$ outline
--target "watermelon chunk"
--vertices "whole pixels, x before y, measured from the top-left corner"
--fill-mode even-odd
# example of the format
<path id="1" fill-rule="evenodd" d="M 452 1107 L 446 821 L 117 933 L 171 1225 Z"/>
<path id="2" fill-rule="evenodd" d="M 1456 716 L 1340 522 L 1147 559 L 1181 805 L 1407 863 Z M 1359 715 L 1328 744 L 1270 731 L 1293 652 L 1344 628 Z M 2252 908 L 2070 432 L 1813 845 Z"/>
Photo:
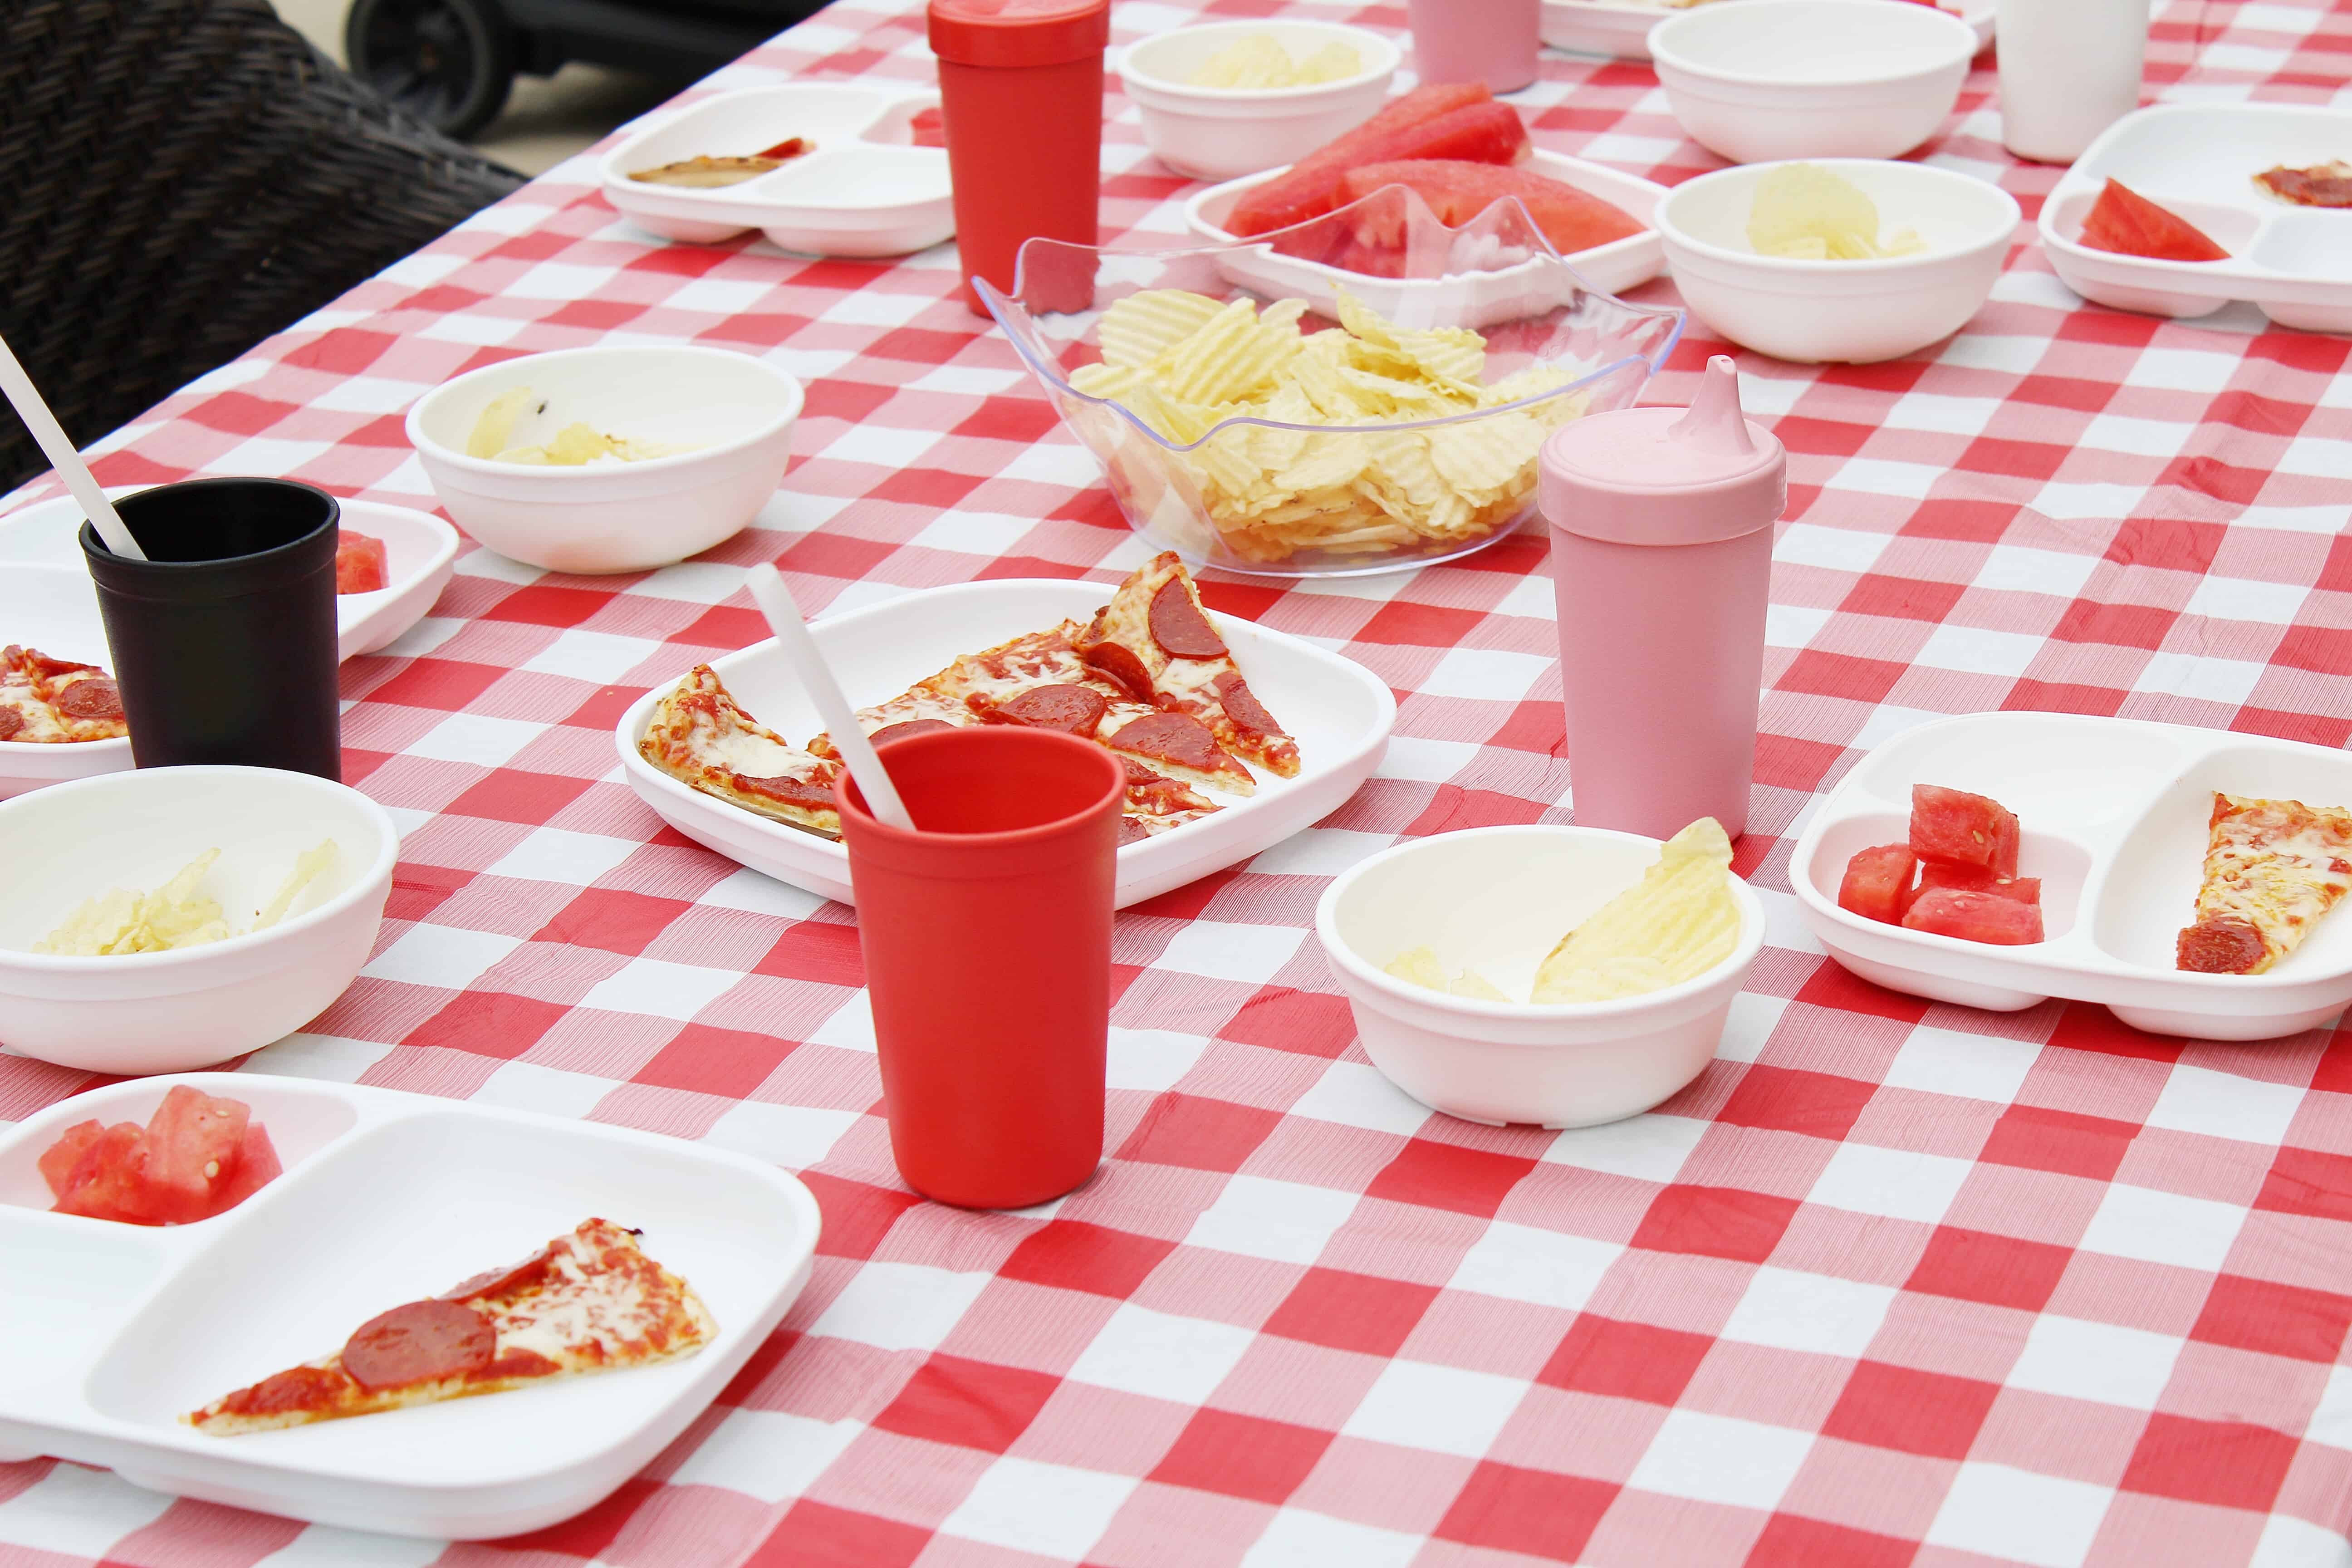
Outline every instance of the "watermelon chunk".
<path id="1" fill-rule="evenodd" d="M 1917 861 L 1908 845 L 1896 844 L 1862 849 L 1851 858 L 1843 874 L 1837 900 L 1839 906 L 1864 918 L 1898 924 L 1910 891 Z"/>
<path id="2" fill-rule="evenodd" d="M 1645 232 L 1644 226 L 1618 207 L 1568 184 L 1528 169 L 1455 160 L 1421 159 L 1370 164 L 1350 171 L 1340 184 L 1340 205 L 1356 201 L 1385 186 L 1401 184 L 1417 192 L 1434 215 L 1451 228 L 1464 226 L 1497 201 L 1517 197 L 1558 253 L 1568 256 Z M 1401 247 L 1402 236 L 1365 234 L 1367 244 Z"/>
<path id="3" fill-rule="evenodd" d="M 381 540 L 346 529 L 339 529 L 337 555 L 335 559 L 336 590 L 338 595 L 378 591 L 385 587 L 389 582 L 386 549 Z"/>
<path id="4" fill-rule="evenodd" d="M 80 1156 L 52 1211 L 129 1223 L 152 1225 L 163 1223 L 158 1197 L 147 1177 L 148 1151 L 145 1131 L 138 1124 L 126 1121 L 106 1128 Z"/>
<path id="5" fill-rule="evenodd" d="M 205 1218 L 227 1211 L 283 1173 L 283 1168 L 265 1129 L 257 1122 L 247 1123 L 235 1164 L 215 1185 Z"/>
<path id="6" fill-rule="evenodd" d="M 68 1180 L 82 1155 L 102 1135 L 103 1125 L 95 1120 L 89 1120 L 68 1127 L 56 1142 L 37 1158 L 37 1167 L 54 1197 L 61 1197 L 67 1190 Z"/>
<path id="7" fill-rule="evenodd" d="M 1920 890 L 1939 887 L 1957 890 L 1989 893 L 2036 905 L 2039 901 L 2041 880 L 2037 878 L 1997 878 L 1989 868 L 1952 866 L 1927 862 L 1921 869 Z"/>
<path id="8" fill-rule="evenodd" d="M 1480 105 L 1504 110 L 1517 129 L 1515 139 L 1490 116 L 1479 122 L 1491 142 L 1477 140 L 1477 125 L 1463 134 L 1463 146 L 1491 146 L 1500 155 L 1492 161 L 1513 161 L 1528 156 L 1530 144 L 1514 110 L 1493 103 L 1491 91 L 1482 84 L 1435 84 L 1417 89 L 1388 103 L 1371 118 L 1293 165 L 1288 171 L 1245 193 L 1225 221 L 1226 230 L 1241 237 L 1262 234 L 1307 221 L 1336 207 L 1338 184 L 1350 168 L 1370 163 L 1426 154 L 1431 139 L 1421 128 L 1462 110 Z"/>
<path id="9" fill-rule="evenodd" d="M 152 1208 L 170 1223 L 190 1223 L 211 1214 L 215 1185 L 236 1165 L 249 1121 L 249 1108 L 236 1100 L 210 1096 L 184 1083 L 171 1089 L 146 1127 L 147 1178 L 153 1192 Z"/>
<path id="10" fill-rule="evenodd" d="M 1997 802 L 1984 795 L 1928 784 L 1913 786 L 1909 835 L 1910 847 L 1921 860 L 1989 868 L 1996 878 L 2015 874 L 2019 831 L 2016 818 Z"/>
<path id="11" fill-rule="evenodd" d="M 2120 182 L 2110 177 L 2084 220 L 2078 242 L 2087 247 L 2156 259 L 2189 262 L 2206 262 L 2229 258 L 2231 253 L 2185 219 L 2135 193 Z"/>
<path id="12" fill-rule="evenodd" d="M 909 139 L 913 145 L 943 148 L 946 144 L 943 111 L 940 107 L 930 107 L 919 111 L 909 121 Z"/>
<path id="13" fill-rule="evenodd" d="M 1979 942 L 2007 945 L 2034 944 L 2043 940 L 2042 916 L 2039 906 L 1991 893 L 1936 888 L 1922 889 L 1901 921 L 1904 928 Z"/>

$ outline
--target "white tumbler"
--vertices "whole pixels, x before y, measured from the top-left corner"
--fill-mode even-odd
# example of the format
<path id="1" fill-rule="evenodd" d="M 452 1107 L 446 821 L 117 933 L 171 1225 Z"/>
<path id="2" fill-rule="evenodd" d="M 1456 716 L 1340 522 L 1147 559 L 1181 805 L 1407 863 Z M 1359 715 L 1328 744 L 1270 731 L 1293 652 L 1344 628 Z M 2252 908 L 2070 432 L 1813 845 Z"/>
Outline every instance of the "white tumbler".
<path id="1" fill-rule="evenodd" d="M 1997 42 L 2003 143 L 2017 157 L 2043 163 L 2072 163 L 2103 131 L 2138 106 L 2149 17 L 2149 0 L 1997 0 Z"/>

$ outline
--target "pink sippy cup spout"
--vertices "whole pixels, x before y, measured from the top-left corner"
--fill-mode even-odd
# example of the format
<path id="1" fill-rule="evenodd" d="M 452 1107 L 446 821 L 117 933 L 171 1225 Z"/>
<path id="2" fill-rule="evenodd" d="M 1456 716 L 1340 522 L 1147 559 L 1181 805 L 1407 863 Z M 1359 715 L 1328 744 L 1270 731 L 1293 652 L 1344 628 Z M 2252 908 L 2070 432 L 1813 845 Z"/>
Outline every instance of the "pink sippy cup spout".
<path id="1" fill-rule="evenodd" d="M 1669 437 L 1686 442 L 1700 450 L 1728 455 L 1748 455 L 1756 450 L 1741 405 L 1736 363 L 1727 354 L 1710 357 L 1699 391 L 1685 414 L 1669 427 Z"/>

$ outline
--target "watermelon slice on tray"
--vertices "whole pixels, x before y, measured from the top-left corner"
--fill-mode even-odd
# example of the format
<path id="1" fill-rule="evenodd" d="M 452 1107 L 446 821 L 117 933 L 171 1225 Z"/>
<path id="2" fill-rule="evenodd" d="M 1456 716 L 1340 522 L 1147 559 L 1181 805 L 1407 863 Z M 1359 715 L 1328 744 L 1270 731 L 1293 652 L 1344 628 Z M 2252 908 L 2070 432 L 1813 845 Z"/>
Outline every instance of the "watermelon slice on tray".
<path id="1" fill-rule="evenodd" d="M 2228 259 L 2231 254 L 2187 220 L 2144 197 L 2110 177 L 2084 220 L 2078 241 L 2086 247 L 2153 259 L 2189 262 L 2205 262 Z"/>
<path id="2" fill-rule="evenodd" d="M 1557 252 L 1566 257 L 1645 232 L 1645 226 L 1614 205 L 1564 183 L 1524 168 L 1454 159 L 1426 158 L 1370 164 L 1351 170 L 1339 184 L 1340 205 L 1350 204 L 1387 186 L 1400 184 L 1415 191 L 1444 225 L 1459 229 L 1498 201 L 1517 198 Z M 1365 233 L 1361 240 L 1375 250 L 1385 237 Z"/>

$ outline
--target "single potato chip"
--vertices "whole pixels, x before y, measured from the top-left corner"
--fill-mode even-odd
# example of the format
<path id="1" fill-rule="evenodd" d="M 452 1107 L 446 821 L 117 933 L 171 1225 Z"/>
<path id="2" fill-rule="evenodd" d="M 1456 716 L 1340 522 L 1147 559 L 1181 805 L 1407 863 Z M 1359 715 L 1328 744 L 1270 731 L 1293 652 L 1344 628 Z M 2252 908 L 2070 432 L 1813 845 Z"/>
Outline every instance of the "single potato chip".
<path id="1" fill-rule="evenodd" d="M 1463 997 L 1496 1001 L 1511 1000 L 1472 968 L 1449 979 L 1431 948 L 1424 946 L 1407 950 L 1390 961 L 1383 970 L 1389 975 L 1425 988 Z"/>
<path id="2" fill-rule="evenodd" d="M 515 425 L 526 415 L 543 411 L 545 405 L 530 387 L 516 387 L 495 397 L 483 410 L 468 436 L 466 447 L 466 455 L 478 458 L 496 458 L 509 446 Z"/>
<path id="3" fill-rule="evenodd" d="M 1918 252 L 1927 247 L 1916 231 L 1906 227 L 1880 242 L 1881 218 L 1874 202 L 1859 186 L 1830 169 L 1813 163 L 1793 163 L 1772 168 L 1758 180 L 1747 230 L 1751 247 L 1759 255 L 1806 260 L 1880 258 Z"/>
<path id="4" fill-rule="evenodd" d="M 1717 821 L 1707 816 L 1674 835 L 1638 884 L 1617 896 L 1561 940 L 1538 968 L 1531 1000 L 1542 1004 L 1613 1000 L 1683 984 L 1724 961 L 1738 944 L 1741 913 L 1730 888 L 1731 845 Z"/>

